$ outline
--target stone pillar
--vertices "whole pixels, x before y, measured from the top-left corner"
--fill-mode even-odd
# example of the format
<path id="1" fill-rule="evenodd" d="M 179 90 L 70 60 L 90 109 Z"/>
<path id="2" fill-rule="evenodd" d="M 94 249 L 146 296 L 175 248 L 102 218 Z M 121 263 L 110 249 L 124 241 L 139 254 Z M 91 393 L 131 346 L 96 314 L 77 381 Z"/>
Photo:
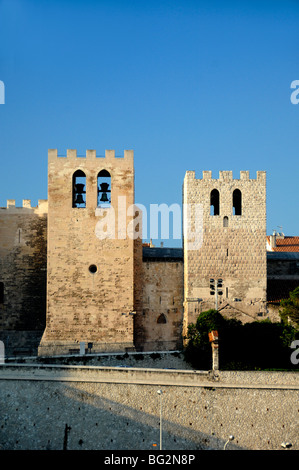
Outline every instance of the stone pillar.
<path id="1" fill-rule="evenodd" d="M 219 370 L 219 350 L 218 331 L 213 331 L 209 332 L 209 340 L 211 344 L 212 350 L 212 369 L 215 370 Z"/>

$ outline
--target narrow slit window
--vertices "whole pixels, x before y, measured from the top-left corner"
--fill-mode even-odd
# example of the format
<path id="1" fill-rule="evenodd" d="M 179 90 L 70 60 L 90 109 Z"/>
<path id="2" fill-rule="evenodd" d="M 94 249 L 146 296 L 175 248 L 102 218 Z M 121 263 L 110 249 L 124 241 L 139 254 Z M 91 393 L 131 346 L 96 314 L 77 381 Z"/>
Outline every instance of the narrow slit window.
<path id="1" fill-rule="evenodd" d="M 215 215 L 219 215 L 220 212 L 219 207 L 219 192 L 217 189 L 213 189 L 211 192 L 210 197 L 210 215 L 217 216 Z"/>
<path id="2" fill-rule="evenodd" d="M 240 190 L 239 189 L 235 189 L 233 192 L 233 215 L 242 215 L 242 195 Z"/>
<path id="3" fill-rule="evenodd" d="M 73 208 L 85 208 L 86 206 L 86 177 L 85 173 L 81 170 L 77 170 L 73 175 Z"/>
<path id="4" fill-rule="evenodd" d="M 98 174 L 97 182 L 98 190 L 98 195 L 97 206 L 100 207 L 110 207 L 111 203 L 111 177 L 110 173 L 106 170 L 101 170 Z"/>
<path id="5" fill-rule="evenodd" d="M 228 227 L 228 218 L 226 215 L 223 219 L 223 227 Z"/>

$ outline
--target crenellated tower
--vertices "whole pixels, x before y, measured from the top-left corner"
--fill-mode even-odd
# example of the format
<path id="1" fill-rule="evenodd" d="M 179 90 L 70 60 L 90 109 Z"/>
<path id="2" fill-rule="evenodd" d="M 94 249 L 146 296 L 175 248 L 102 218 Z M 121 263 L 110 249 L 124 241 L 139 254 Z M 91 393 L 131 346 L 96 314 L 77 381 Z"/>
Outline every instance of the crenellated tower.
<path id="1" fill-rule="evenodd" d="M 46 311 L 45 306 L 47 261 L 47 214 L 48 206 L 46 200 L 39 200 L 36 207 L 32 206 L 30 199 L 23 199 L 21 207 L 17 206 L 15 200 L 9 198 L 5 207 L 0 207 L 0 340 L 4 343 L 7 356 L 25 352 L 29 353 L 36 350 L 45 326 Z"/>
<path id="2" fill-rule="evenodd" d="M 183 190 L 183 203 L 188 219 L 190 234 L 200 233 L 196 244 L 190 243 L 191 237 L 184 236 L 184 330 L 186 332 L 187 325 L 195 321 L 201 311 L 217 307 L 221 313 L 238 318 L 244 321 L 250 321 L 265 314 L 266 304 L 267 261 L 266 256 L 266 173 L 258 170 L 256 179 L 250 179 L 248 171 L 240 171 L 240 179 L 234 179 L 231 171 L 219 171 L 219 179 L 213 179 L 211 171 L 203 171 L 202 179 L 196 179 L 194 171 L 187 171 L 184 179 Z M 220 286 L 216 294 L 218 279 Z"/>
<path id="3" fill-rule="evenodd" d="M 127 348 L 134 348 L 133 335 L 135 299 L 134 280 L 135 275 L 136 241 L 128 232 L 127 228 L 134 217 L 134 172 L 133 151 L 125 151 L 123 157 L 116 157 L 114 150 L 106 150 L 105 157 L 98 157 L 95 150 L 87 150 L 84 156 L 78 156 L 76 150 L 67 150 L 67 157 L 59 157 L 56 150 L 48 150 L 48 237 L 47 306 L 46 328 L 38 350 L 40 355 L 67 353 L 73 349 L 78 349 L 81 342 L 92 343 L 92 352 L 109 351 L 123 351 Z"/>

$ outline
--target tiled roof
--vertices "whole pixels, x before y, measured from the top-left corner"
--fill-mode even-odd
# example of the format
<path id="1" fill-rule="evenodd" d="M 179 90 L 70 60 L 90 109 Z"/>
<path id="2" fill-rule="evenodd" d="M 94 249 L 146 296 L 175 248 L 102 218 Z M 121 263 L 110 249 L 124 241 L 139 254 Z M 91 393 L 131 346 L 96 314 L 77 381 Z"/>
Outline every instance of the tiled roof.
<path id="1" fill-rule="evenodd" d="M 273 248 L 272 251 L 277 252 L 299 252 L 299 237 L 297 236 L 286 236 L 283 238 L 276 238 L 276 247 Z M 270 243 L 270 236 L 267 236 L 267 241 L 269 245 Z"/>

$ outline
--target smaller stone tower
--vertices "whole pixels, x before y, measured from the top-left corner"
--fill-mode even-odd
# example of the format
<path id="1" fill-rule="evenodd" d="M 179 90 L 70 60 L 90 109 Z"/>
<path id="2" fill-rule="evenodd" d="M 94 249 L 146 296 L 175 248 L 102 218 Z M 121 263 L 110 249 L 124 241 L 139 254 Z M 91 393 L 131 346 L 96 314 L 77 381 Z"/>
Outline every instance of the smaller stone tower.
<path id="1" fill-rule="evenodd" d="M 105 152 L 105 157 L 97 157 L 95 150 L 87 150 L 84 157 L 77 156 L 76 150 L 67 150 L 67 157 L 58 157 L 57 150 L 49 150 L 48 157 L 48 238 L 47 303 L 46 328 L 39 347 L 39 355 L 46 355 L 68 353 L 73 349 L 79 350 L 80 344 L 92 347 L 92 352 L 109 351 L 123 351 L 127 348 L 133 348 L 133 325 L 135 294 L 134 287 L 135 265 L 135 240 L 128 233 L 127 228 L 134 216 L 134 174 L 133 151 L 125 151 L 123 158 L 115 157 L 115 152 L 111 150 Z"/>
<path id="2" fill-rule="evenodd" d="M 266 283 L 267 279 L 266 250 L 266 173 L 258 170 L 256 179 L 249 179 L 249 171 L 241 171 L 239 179 L 233 179 L 232 171 L 220 171 L 218 179 L 213 179 L 210 171 L 204 171 L 202 179 L 195 179 L 195 171 L 186 171 L 183 187 L 183 207 L 188 221 L 184 220 L 185 226 L 189 224 L 190 234 L 200 231 L 201 237 L 199 237 L 196 244 L 190 242 L 191 237 L 184 237 L 184 332 L 190 323 L 195 322 L 201 311 L 217 307 L 222 314 L 235 317 L 245 322 L 254 320 L 258 316 L 264 315 L 266 307 Z M 221 287 L 217 290 L 218 279 Z"/>

